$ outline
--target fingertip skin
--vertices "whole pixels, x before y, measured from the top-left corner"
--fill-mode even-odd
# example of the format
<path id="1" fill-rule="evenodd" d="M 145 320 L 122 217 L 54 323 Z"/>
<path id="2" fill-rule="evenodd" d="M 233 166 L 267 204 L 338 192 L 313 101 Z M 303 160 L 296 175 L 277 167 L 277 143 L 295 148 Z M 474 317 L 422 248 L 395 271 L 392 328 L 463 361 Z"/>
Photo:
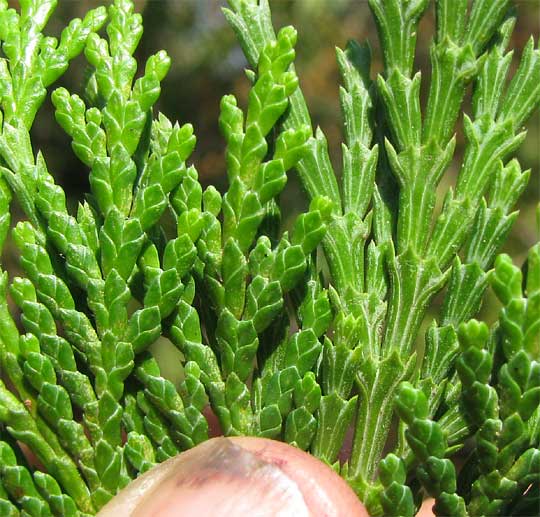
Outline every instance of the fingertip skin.
<path id="1" fill-rule="evenodd" d="M 262 438 L 246 437 L 238 437 L 232 439 L 241 446 L 263 460 L 278 467 L 290 478 L 294 479 L 302 494 L 311 515 L 315 517 L 337 517 L 368 516 L 367 512 L 356 495 L 344 480 L 328 466 L 313 456 L 297 448 L 282 442 Z"/>
<path id="2" fill-rule="evenodd" d="M 261 438 L 247 437 L 224 438 L 218 437 L 207 441 L 157 466 L 138 478 L 122 491 L 98 513 L 98 517 L 171 517 L 175 516 L 242 517 L 248 516 L 267 517 L 363 517 L 369 515 L 347 483 L 329 467 L 312 456 L 296 448 L 281 442 Z"/>

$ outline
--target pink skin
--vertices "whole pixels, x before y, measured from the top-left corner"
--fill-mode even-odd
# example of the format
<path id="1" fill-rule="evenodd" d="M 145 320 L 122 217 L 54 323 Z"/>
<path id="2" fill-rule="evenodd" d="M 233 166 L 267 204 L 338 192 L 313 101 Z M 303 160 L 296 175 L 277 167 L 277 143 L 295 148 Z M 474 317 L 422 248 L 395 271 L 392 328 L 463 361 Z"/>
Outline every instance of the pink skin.
<path id="1" fill-rule="evenodd" d="M 433 517 L 434 515 L 433 510 L 433 506 L 435 502 L 435 500 L 431 498 L 424 500 L 421 506 L 419 511 L 416 515 L 416 517 Z"/>
<path id="2" fill-rule="evenodd" d="M 220 438 L 214 438 L 159 465 L 140 477 L 123 490 L 99 512 L 98 517 L 247 517 L 304 517 L 363 517 L 369 514 L 346 483 L 327 466 L 309 454 L 281 442 L 259 438 L 248 437 Z M 218 436 L 221 430 L 215 414 L 207 408 L 204 413 L 210 424 L 211 436 Z M 433 517 L 433 499 L 425 500 L 416 517 Z M 24 444 L 19 445 L 32 465 L 40 465 L 38 460 Z"/>
<path id="3" fill-rule="evenodd" d="M 344 481 L 323 463 L 306 453 L 281 442 L 259 438 L 247 437 L 223 438 L 214 438 L 159 465 L 140 477 L 123 490 L 99 512 L 98 517 L 245 517 L 304 517 L 359 517 L 368 516 L 367 511 Z M 433 517 L 433 499 L 424 501 L 416 517 Z M 24 444 L 20 444 L 32 465 L 39 465 L 38 461 Z M 212 413 L 208 421 L 214 424 L 210 429 L 219 433 L 219 425 Z"/>
<path id="4" fill-rule="evenodd" d="M 127 487 L 99 512 L 98 517 L 223 517 L 288 517 L 363 517 L 369 514 L 346 483 L 327 466 L 309 454 L 281 442 L 259 438 L 247 437 L 223 438 L 216 415 L 207 407 L 205 415 L 210 423 L 210 435 L 214 438 L 161 464 L 137 479 Z M 432 517 L 433 500 L 425 500 L 416 517 Z"/>
<path id="5" fill-rule="evenodd" d="M 183 516 L 242 517 L 246 516 L 269 517 L 367 517 L 368 513 L 344 480 L 324 464 L 309 454 L 281 442 L 259 438 L 246 437 L 222 438 L 212 439 L 163 463 L 134 481 L 99 512 L 99 517 L 176 517 Z"/>

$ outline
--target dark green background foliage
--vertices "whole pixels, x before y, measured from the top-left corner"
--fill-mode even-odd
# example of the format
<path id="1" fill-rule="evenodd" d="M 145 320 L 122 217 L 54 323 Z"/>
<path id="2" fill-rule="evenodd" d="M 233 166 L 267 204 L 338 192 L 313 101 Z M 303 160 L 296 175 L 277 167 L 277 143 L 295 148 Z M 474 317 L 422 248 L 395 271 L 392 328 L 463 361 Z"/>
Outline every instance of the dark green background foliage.
<path id="1" fill-rule="evenodd" d="M 242 72 L 248 64 L 221 11 L 226 0 L 135 0 L 135 6 L 144 18 L 144 33 L 136 55 L 138 59 L 145 59 L 157 49 L 166 49 L 172 59 L 171 70 L 165 79 L 157 107 L 172 120 L 192 123 L 199 138 L 193 155 L 202 185 L 215 185 L 221 192 L 226 188 L 224 152 L 224 142 L 217 123 L 221 96 L 226 93 L 233 93 L 244 103 L 247 99 L 249 82 Z M 348 39 L 368 39 L 373 48 L 373 73 L 382 71 L 382 59 L 375 26 L 366 0 L 270 0 L 276 28 L 289 24 L 298 30 L 301 49 L 295 58 L 301 87 L 306 98 L 314 124 L 323 127 L 328 140 L 330 157 L 333 163 L 338 163 L 342 136 L 338 89 L 339 73 L 334 50 L 335 46 L 343 48 Z M 520 201 L 520 213 L 503 248 L 520 262 L 524 260 L 528 249 L 538 238 L 535 211 L 540 195 L 540 113 L 536 112 L 525 124 L 529 136 L 516 154 L 523 169 L 532 169 L 533 175 Z M 51 102 L 47 99 L 32 130 L 36 147 L 43 150 L 58 182 L 65 188 L 69 205 L 74 206 L 88 190 L 87 172 L 73 153 L 64 151 L 70 140 L 55 122 Z M 519 0 L 515 2 L 519 19 L 511 38 L 510 48 L 522 49 L 531 33 L 536 39 L 540 36 L 540 0 Z M 296 214 L 308 206 L 301 184 L 296 176 L 291 174 L 281 199 L 287 210 L 282 213 L 285 225 L 289 227 Z M 51 34 L 56 34 L 71 19 L 100 4 L 93 0 L 62 1 L 50 23 Z M 417 42 L 416 68 L 429 70 L 429 42 L 434 30 L 434 12 L 430 8 L 421 21 L 419 29 L 424 36 Z M 72 63 L 69 73 L 59 81 L 74 93 L 82 90 L 86 66 L 81 57 Z M 495 318 L 498 305 L 496 298 L 488 291 L 481 314 L 490 321 Z M 443 193 L 455 180 L 458 161 L 453 161 L 438 190 Z M 7 248 L 5 260 L 15 272 L 19 264 Z M 456 156 L 462 157 L 463 136 L 459 125 Z M 422 81 L 422 98 L 425 105 L 428 82 Z M 443 197 L 441 193 L 438 198 L 439 207 Z"/>
<path id="2" fill-rule="evenodd" d="M 224 143 L 217 124 L 220 99 L 226 93 L 234 93 L 242 104 L 247 98 L 249 83 L 243 73 L 247 63 L 221 11 L 226 2 L 222 0 L 136 0 L 135 7 L 143 15 L 144 33 L 136 55 L 138 59 L 145 59 L 157 49 L 166 49 L 172 60 L 171 70 L 165 79 L 157 108 L 173 120 L 192 123 L 199 138 L 193 156 L 203 185 L 214 184 L 221 192 L 225 187 Z M 373 48 L 372 76 L 382 70 L 381 54 L 374 23 L 366 0 L 270 0 L 275 26 L 293 25 L 298 30 L 299 46 L 296 62 L 301 87 L 310 109 L 314 125 L 321 125 L 328 139 L 331 159 L 338 163 L 342 136 L 338 90 L 339 76 L 334 47 L 344 47 L 348 39 L 368 40 Z M 33 132 L 36 148 L 43 149 L 51 169 L 70 197 L 79 200 L 88 189 L 87 173 L 73 154 L 64 152 L 70 141 L 55 123 L 51 104 L 48 100 L 38 116 Z M 540 191 L 538 177 L 534 173 L 520 204 L 520 215 L 504 249 L 521 261 L 530 245 L 536 240 L 534 214 Z M 509 46 L 520 52 L 531 34 L 537 39 L 540 35 L 540 3 L 536 0 L 517 0 L 518 21 Z M 536 113 L 527 123 L 528 137 L 517 153 L 523 170 L 530 168 L 537 174 L 540 155 L 540 114 Z M 50 31 L 53 35 L 71 19 L 100 4 L 91 0 L 62 1 L 50 23 Z M 428 48 L 434 29 L 434 12 L 430 8 L 418 26 L 422 36 L 418 42 L 416 67 L 425 71 L 423 76 L 428 80 L 429 60 Z M 292 220 L 295 214 L 307 206 L 298 181 L 292 174 L 281 200 L 287 208 L 283 216 Z M 60 80 L 72 92 L 80 91 L 84 76 L 84 61 L 81 57 L 71 65 L 70 72 Z M 445 190 L 455 177 L 455 172 L 444 178 L 440 190 Z M 423 103 L 427 94 L 427 81 L 423 81 L 422 91 Z M 458 157 L 464 138 L 458 134 Z"/>
<path id="3" fill-rule="evenodd" d="M 162 92 L 156 106 L 172 120 L 192 123 L 199 138 L 193 156 L 202 186 L 215 185 L 222 193 L 226 188 L 224 141 L 218 127 L 219 105 L 223 93 L 234 93 L 242 104 L 247 101 L 250 83 L 242 72 L 248 64 L 221 11 L 226 0 L 135 0 L 135 6 L 144 18 L 144 33 L 135 55 L 141 61 L 158 49 L 166 49 L 172 60 L 171 69 L 163 82 Z M 275 26 L 293 25 L 298 31 L 300 48 L 295 61 L 302 90 L 306 98 L 314 125 L 322 126 L 328 140 L 330 158 L 334 164 L 339 164 L 342 138 L 342 123 L 339 111 L 339 73 L 334 47 L 343 47 L 350 38 L 369 41 L 373 49 L 372 76 L 382 71 L 382 58 L 375 25 L 366 0 L 270 0 Z M 70 140 L 54 121 L 54 108 L 48 98 L 39 113 L 32 132 L 36 148 L 42 149 L 58 182 L 65 188 L 68 204 L 73 208 L 88 190 L 88 172 L 72 152 L 65 152 Z M 515 257 L 518 263 L 524 261 L 528 249 L 538 238 L 535 211 L 540 195 L 540 115 L 538 111 L 524 124 L 529 136 L 518 150 L 517 156 L 524 170 L 531 168 L 534 174 L 520 200 L 520 213 L 502 250 Z M 510 48 L 522 49 L 531 34 L 537 39 L 540 35 L 540 0 L 519 0 L 515 3 L 518 15 L 517 25 L 511 37 Z M 292 173 L 281 196 L 283 225 L 290 228 L 295 215 L 307 207 L 307 200 L 298 177 Z M 434 11 L 430 8 L 420 22 L 419 30 L 423 35 L 417 43 L 416 67 L 425 71 L 424 78 L 429 78 L 429 45 L 435 24 Z M 71 19 L 100 4 L 93 0 L 62 1 L 50 23 L 51 34 L 55 34 Z M 464 145 L 462 126 L 458 124 L 456 158 L 439 186 L 438 207 L 442 204 L 443 194 L 455 180 Z M 78 58 L 71 64 L 70 73 L 61 78 L 60 83 L 73 92 L 81 92 L 84 81 L 86 65 L 83 58 Z M 481 315 L 491 321 L 495 319 L 499 304 L 491 292 L 487 292 Z M 178 374 L 166 359 L 175 351 L 168 347 L 158 353 L 167 374 L 177 380 Z M 18 263 L 7 248 L 5 260 L 15 272 L 18 268 Z M 427 95 L 427 81 L 423 81 L 421 93 L 423 106 Z M 518 65 L 515 55 L 512 70 Z"/>

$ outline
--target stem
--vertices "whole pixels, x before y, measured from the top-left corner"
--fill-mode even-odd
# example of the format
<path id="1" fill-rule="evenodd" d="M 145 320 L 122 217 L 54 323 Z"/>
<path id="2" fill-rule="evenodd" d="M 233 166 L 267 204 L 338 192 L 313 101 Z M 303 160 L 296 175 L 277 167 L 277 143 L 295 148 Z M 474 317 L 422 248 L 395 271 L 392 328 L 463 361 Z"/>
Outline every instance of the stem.
<path id="1" fill-rule="evenodd" d="M 405 364 L 395 351 L 380 361 L 367 360 L 361 365 L 358 377 L 358 382 L 361 398 L 356 423 L 356 430 L 351 457 L 347 473 L 348 480 L 358 492 L 359 497 L 364 501 L 369 485 L 375 481 L 377 466 L 382 458 L 385 445 L 389 434 L 394 408 L 394 400 L 397 388 L 402 381 L 410 377 L 413 371 L 417 357 L 413 353 Z"/>
<path id="2" fill-rule="evenodd" d="M 434 260 L 419 259 L 412 251 L 408 250 L 396 258 L 391 266 L 391 290 L 388 320 L 384 341 L 384 349 L 389 350 L 397 349 L 406 357 L 411 351 L 416 336 L 427 306 L 434 294 L 439 290 L 446 280 L 446 275 L 439 270 Z"/>

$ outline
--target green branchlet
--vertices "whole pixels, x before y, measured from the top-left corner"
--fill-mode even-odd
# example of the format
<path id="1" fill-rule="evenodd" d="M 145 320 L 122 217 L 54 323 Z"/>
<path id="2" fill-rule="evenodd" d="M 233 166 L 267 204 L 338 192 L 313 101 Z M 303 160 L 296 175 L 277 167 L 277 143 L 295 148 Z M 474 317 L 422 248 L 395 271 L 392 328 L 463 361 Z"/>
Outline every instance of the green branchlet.
<path id="1" fill-rule="evenodd" d="M 344 127 L 341 174 L 333 169 L 324 132 L 313 126 L 294 66 L 297 32 L 290 26 L 274 32 L 268 0 L 231 0 L 223 13 L 235 32 L 249 63 L 250 94 L 244 110 L 232 94 L 222 98 L 219 125 L 224 138 L 228 186 L 225 193 L 201 186 L 196 168 L 187 163 L 196 143 L 191 124 L 180 125 L 153 111 L 171 63 L 164 50 L 150 57 L 139 74 L 134 54 L 142 35 L 142 21 L 130 0 L 118 0 L 68 24 L 57 41 L 42 33 L 57 4 L 52 0 L 24 0 L 19 13 L 0 0 L 0 37 L 4 58 L 0 60 L 0 248 L 10 233 L 10 202 L 15 197 L 27 217 L 12 229 L 25 279 L 0 272 L 0 437 L 0 515 L 92 515 L 137 475 L 208 438 L 207 406 L 214 412 L 225 435 L 252 435 L 282 440 L 322 458 L 346 479 L 374 515 L 415 515 L 424 492 L 436 498 L 437 515 L 519 515 L 535 507 L 540 479 L 540 368 L 539 363 L 540 247 L 531 248 L 524 274 L 504 255 L 496 257 L 517 216 L 513 208 L 530 179 L 513 155 L 526 136 L 521 127 L 540 102 L 540 55 L 532 39 L 525 46 L 516 72 L 507 80 L 513 53 L 506 50 L 516 19 L 506 0 L 436 0 L 436 33 L 430 48 L 431 78 L 424 110 L 421 103 L 422 77 L 414 68 L 419 24 L 430 3 L 426 0 L 369 0 L 381 43 L 384 71 L 372 79 L 370 44 L 352 41 L 335 53 L 342 80 L 339 95 Z M 91 192 L 73 215 L 41 152 L 33 151 L 29 132 L 47 91 L 81 52 L 90 66 L 83 93 L 77 94 L 60 87 L 51 93 L 57 122 L 70 137 L 73 152 L 88 169 Z M 297 217 L 290 232 L 278 232 L 279 197 L 292 170 L 296 170 L 311 202 L 308 210 Z M 455 186 L 447 190 L 440 212 L 436 213 L 437 190 L 454 157 L 456 126 L 469 84 L 473 89 L 471 114 L 462 117 L 466 143 Z M 180 384 L 167 380 L 148 348 L 165 336 L 182 352 Z M 490 284 L 504 307 L 492 331 L 474 319 Z M 445 287 L 443 302 L 419 346 L 419 331 L 435 295 Z M 459 474 L 450 458 L 468 439 L 474 446 Z M 47 470 L 40 473 L 22 456 L 17 441 L 30 450 Z M 351 455 L 339 463 L 348 429 L 354 429 Z M 389 442 L 394 416 L 398 416 L 397 443 Z M 9 298 L 19 310 L 16 318 L 8 305 Z"/>

